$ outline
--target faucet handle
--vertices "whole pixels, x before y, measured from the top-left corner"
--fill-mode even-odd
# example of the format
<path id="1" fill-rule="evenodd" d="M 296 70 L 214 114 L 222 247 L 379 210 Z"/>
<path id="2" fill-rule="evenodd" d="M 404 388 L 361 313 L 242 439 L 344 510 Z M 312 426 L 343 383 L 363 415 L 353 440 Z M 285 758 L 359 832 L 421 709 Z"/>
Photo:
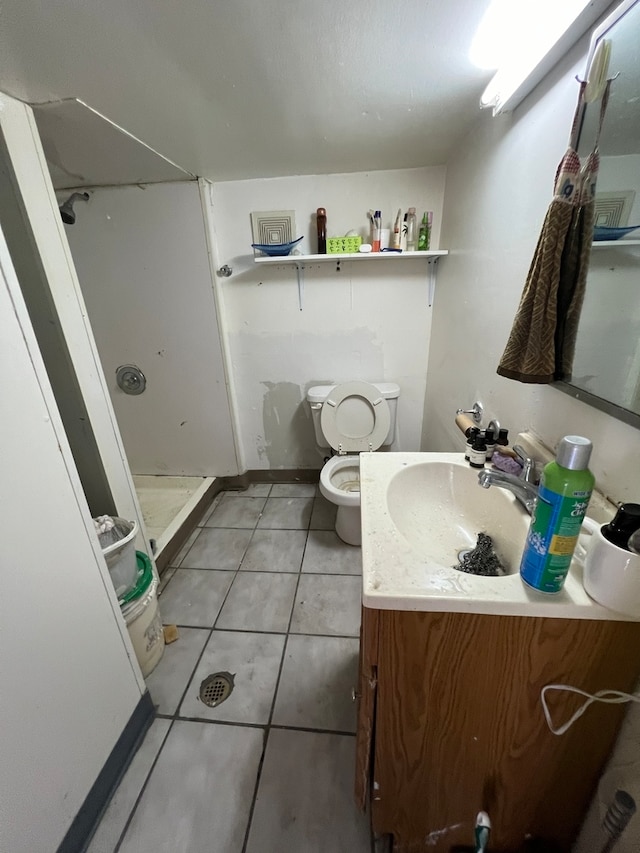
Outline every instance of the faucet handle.
<path id="1" fill-rule="evenodd" d="M 514 452 L 522 464 L 523 468 L 520 477 L 527 482 L 531 482 L 532 473 L 534 472 L 534 459 L 527 454 L 522 446 L 518 445 L 514 445 L 512 448 Z"/>
<path id="2" fill-rule="evenodd" d="M 478 401 L 476 401 L 471 409 L 467 410 L 460 408 L 456 410 L 456 415 L 470 415 L 475 423 L 478 425 L 481 423 L 484 409 L 482 403 Z"/>

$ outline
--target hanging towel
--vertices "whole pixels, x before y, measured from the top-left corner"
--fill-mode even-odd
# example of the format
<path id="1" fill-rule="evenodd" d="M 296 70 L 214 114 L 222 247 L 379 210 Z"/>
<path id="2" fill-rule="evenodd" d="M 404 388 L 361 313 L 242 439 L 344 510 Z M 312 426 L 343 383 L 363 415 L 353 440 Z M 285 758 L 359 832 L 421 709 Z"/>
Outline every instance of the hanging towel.
<path id="1" fill-rule="evenodd" d="M 554 187 L 554 197 L 548 209 L 536 247 L 509 338 L 497 370 L 498 374 L 521 382 L 543 384 L 570 378 L 579 319 L 584 296 L 593 232 L 595 191 L 599 162 L 598 143 L 608 100 L 610 85 L 609 80 L 602 98 L 599 124 L 594 148 L 583 166 L 575 149 L 582 110 L 586 82 L 582 82 L 568 148 L 558 167 Z"/>

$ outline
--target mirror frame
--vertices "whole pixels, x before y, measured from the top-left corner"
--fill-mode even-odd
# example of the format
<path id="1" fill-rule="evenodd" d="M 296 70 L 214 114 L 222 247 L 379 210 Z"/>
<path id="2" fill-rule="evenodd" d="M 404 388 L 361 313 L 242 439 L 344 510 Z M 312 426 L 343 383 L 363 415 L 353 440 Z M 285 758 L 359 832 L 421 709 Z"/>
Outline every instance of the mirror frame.
<path id="1" fill-rule="evenodd" d="M 633 412 L 605 399 L 564 381 L 552 382 L 552 386 L 565 393 L 636 428 L 640 429 L 640 413 Z M 633 8 L 640 0 L 623 0 L 609 16 L 593 31 L 586 63 L 585 76 L 587 74 L 599 40 Z M 580 119 L 581 125 L 584 115 L 584 108 Z"/>

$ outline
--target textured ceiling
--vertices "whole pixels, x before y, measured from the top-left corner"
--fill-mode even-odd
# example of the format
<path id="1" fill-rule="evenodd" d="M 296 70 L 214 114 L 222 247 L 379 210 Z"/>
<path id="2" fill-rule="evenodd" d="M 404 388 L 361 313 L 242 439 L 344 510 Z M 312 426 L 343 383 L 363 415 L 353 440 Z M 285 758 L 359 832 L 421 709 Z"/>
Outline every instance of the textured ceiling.
<path id="1" fill-rule="evenodd" d="M 489 0 L 405 0 L 401 3 L 355 0 L 346 4 L 337 0 L 226 0 L 108 0 L 4 0 L 0 6 L 0 90 L 31 103 L 77 97 L 190 172 L 216 180 L 269 176 L 398 168 L 445 163 L 450 149 L 477 114 L 479 96 L 490 75 L 473 67 L 467 57 L 470 41 Z"/>

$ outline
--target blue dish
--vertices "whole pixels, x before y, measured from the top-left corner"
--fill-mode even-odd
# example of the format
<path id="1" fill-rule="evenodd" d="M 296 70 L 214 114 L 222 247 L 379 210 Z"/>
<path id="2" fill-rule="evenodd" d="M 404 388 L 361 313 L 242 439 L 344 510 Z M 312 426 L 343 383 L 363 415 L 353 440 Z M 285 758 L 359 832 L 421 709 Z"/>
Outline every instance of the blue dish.
<path id="1" fill-rule="evenodd" d="M 619 240 L 640 227 L 640 225 L 636 226 L 620 227 L 594 226 L 594 241 L 610 241 Z"/>
<path id="2" fill-rule="evenodd" d="M 258 250 L 266 255 L 273 257 L 289 255 L 294 247 L 304 238 L 300 237 L 295 240 L 287 243 L 273 244 L 251 244 L 253 248 Z"/>

